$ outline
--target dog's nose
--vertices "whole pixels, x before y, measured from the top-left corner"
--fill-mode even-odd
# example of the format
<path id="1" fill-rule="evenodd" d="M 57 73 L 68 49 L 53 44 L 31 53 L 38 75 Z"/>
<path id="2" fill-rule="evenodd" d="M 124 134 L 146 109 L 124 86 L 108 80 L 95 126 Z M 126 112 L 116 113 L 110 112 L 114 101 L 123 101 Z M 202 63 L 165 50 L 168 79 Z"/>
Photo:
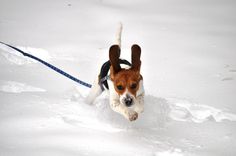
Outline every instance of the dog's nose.
<path id="1" fill-rule="evenodd" d="M 134 100 L 130 97 L 126 97 L 124 100 L 126 106 L 129 107 L 132 105 L 133 101 Z"/>

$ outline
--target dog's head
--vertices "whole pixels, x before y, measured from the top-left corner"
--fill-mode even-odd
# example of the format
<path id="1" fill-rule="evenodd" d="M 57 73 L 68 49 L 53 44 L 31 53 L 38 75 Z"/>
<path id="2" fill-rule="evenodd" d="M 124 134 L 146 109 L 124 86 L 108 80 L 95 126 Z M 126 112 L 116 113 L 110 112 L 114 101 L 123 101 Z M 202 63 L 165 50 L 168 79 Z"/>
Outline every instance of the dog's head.
<path id="1" fill-rule="evenodd" d="M 110 64 L 111 62 L 110 75 L 111 79 L 113 82 L 115 90 L 118 94 L 120 99 L 120 103 L 121 103 L 128 107 L 132 106 L 135 102 L 136 96 L 140 86 L 139 85 L 140 80 L 142 80 L 142 76 L 140 75 L 141 59 L 140 61 L 141 52 L 141 48 L 137 45 L 133 45 L 131 49 L 132 53 L 131 54 L 131 59 L 132 64 L 131 68 L 127 69 L 121 68 L 119 61 L 120 53 L 120 49 L 118 45 L 112 45 L 110 49 L 109 54 Z"/>

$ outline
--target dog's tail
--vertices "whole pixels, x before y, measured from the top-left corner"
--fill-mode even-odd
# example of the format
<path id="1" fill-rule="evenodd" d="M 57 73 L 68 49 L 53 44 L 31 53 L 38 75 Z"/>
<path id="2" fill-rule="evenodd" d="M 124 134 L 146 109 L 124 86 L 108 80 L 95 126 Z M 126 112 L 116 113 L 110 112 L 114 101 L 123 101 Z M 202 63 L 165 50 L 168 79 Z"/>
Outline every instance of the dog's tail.
<path id="1" fill-rule="evenodd" d="M 121 36 L 123 27 L 122 23 L 119 23 L 119 25 L 116 36 L 115 44 L 119 45 L 120 49 L 121 47 Z"/>

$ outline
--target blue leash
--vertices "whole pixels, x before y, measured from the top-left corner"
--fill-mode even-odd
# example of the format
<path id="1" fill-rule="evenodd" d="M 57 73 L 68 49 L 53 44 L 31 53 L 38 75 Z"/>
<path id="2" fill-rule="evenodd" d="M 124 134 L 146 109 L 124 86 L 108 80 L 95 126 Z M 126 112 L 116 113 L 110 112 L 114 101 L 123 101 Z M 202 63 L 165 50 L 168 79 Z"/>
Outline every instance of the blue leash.
<path id="1" fill-rule="evenodd" d="M 55 71 L 68 78 L 86 87 L 91 88 L 92 86 L 92 85 L 81 80 L 80 80 L 73 76 L 60 69 L 49 63 L 44 61 L 41 59 L 37 57 L 23 51 L 15 47 L 5 43 L 1 42 L 0 43 L 5 45 L 19 52 L 25 56 L 38 61 L 39 62 L 45 65 Z"/>

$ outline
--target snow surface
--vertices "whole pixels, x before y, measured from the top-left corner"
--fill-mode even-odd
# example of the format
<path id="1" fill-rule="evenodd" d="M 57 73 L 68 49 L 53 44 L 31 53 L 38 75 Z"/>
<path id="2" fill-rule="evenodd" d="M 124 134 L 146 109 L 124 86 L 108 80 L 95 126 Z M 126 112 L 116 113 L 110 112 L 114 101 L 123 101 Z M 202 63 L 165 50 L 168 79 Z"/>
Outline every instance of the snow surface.
<path id="1" fill-rule="evenodd" d="M 22 156 L 32 155 L 41 156 L 100 155 L 147 156 L 234 156 L 236 152 L 236 87 L 235 83 L 236 65 L 236 17 L 236 1 L 232 0 L 154 0 L 118 0 L 49 0 L 45 1 L 27 0 L 16 1 L 12 0 L 0 0 L 0 41 L 14 45 L 43 59 L 88 82 L 93 82 L 101 64 L 108 59 L 108 49 L 114 42 L 116 30 L 119 22 L 122 22 L 124 27 L 122 37 L 122 56 L 129 59 L 131 44 L 138 43 L 142 48 L 142 72 L 146 94 L 145 101 L 145 110 L 136 122 L 130 122 L 110 109 L 106 91 L 95 101 L 94 105 L 89 105 L 84 102 L 84 98 L 88 93 L 88 89 L 73 82 L 52 71 L 41 64 L 24 57 L 3 45 L 0 46 L 0 156 Z"/>

